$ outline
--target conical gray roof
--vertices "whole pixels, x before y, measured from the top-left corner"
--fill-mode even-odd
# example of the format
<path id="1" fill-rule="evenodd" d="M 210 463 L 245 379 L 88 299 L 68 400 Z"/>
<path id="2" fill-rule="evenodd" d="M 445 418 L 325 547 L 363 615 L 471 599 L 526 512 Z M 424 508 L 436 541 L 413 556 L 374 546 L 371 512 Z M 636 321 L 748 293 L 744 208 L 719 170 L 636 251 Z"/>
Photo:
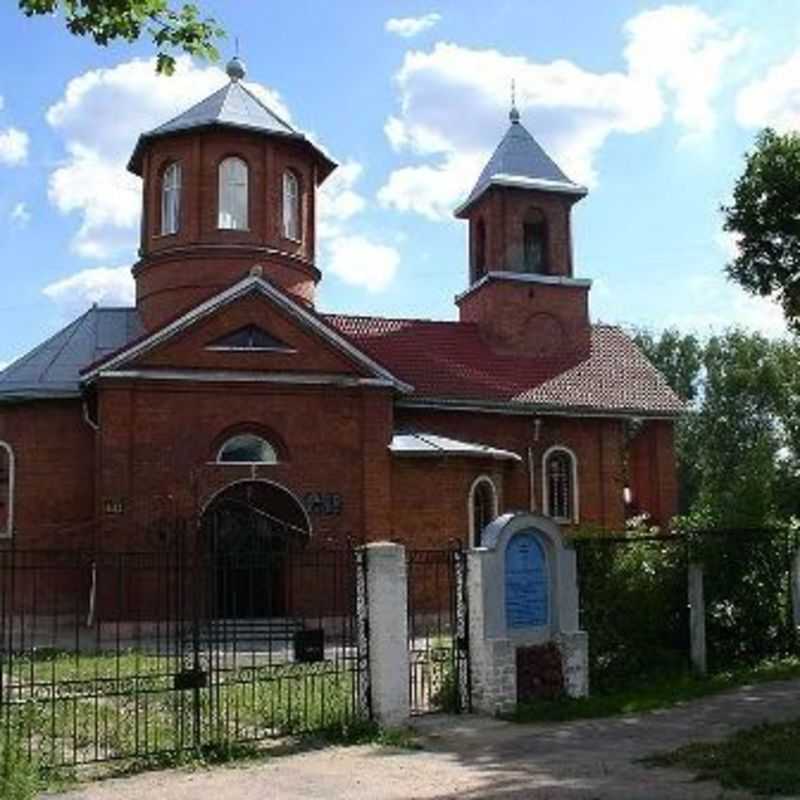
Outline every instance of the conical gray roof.
<path id="1" fill-rule="evenodd" d="M 220 89 L 181 114 L 156 128 L 141 135 L 127 168 L 135 174 L 141 175 L 142 148 L 147 141 L 157 138 L 190 130 L 217 126 L 244 129 L 268 135 L 284 136 L 306 142 L 311 146 L 323 163 L 325 176 L 337 166 L 330 158 L 308 141 L 306 137 L 270 109 L 238 80 L 233 80 Z"/>
<path id="2" fill-rule="evenodd" d="M 287 135 L 299 135 L 294 129 L 266 106 L 240 82 L 232 81 L 207 98 L 171 120 L 145 134 L 145 136 L 157 136 L 197 127 L 220 125 L 249 128 L 263 132 Z"/>
<path id="3" fill-rule="evenodd" d="M 570 180 L 544 150 L 519 120 L 519 115 L 512 109 L 511 118 L 511 125 L 481 173 L 477 182 L 467 199 L 456 211 L 457 215 L 461 214 L 492 185 L 502 185 L 562 192 L 579 195 L 586 195 L 586 189 Z"/>

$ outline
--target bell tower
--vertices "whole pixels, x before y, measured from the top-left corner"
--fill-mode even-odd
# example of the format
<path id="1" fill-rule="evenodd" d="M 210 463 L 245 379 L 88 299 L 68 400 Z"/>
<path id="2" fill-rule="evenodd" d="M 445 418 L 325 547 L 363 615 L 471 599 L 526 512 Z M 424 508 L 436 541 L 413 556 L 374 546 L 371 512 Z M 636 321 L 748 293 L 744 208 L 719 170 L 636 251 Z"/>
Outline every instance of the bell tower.
<path id="1" fill-rule="evenodd" d="M 571 208 L 587 194 L 587 190 L 569 179 L 546 153 L 522 124 L 519 111 L 512 102 L 509 129 L 481 173 L 475 186 L 465 202 L 454 212 L 457 218 L 468 220 L 469 288 L 456 299 L 461 321 L 477 323 L 486 339 L 497 349 L 532 355 L 572 354 L 579 358 L 588 354 L 590 335 L 588 296 L 591 282 L 573 276 Z"/>
<path id="2" fill-rule="evenodd" d="M 140 136 L 127 169 L 143 179 L 143 201 L 139 261 L 133 266 L 137 307 L 147 330 L 156 328 L 238 281 L 258 265 L 263 276 L 306 305 L 313 306 L 316 285 L 321 277 L 315 263 L 316 190 L 337 165 L 309 140 L 271 110 L 243 83 L 245 67 L 237 57 L 227 64 L 228 83 L 206 99 L 161 126 Z"/>

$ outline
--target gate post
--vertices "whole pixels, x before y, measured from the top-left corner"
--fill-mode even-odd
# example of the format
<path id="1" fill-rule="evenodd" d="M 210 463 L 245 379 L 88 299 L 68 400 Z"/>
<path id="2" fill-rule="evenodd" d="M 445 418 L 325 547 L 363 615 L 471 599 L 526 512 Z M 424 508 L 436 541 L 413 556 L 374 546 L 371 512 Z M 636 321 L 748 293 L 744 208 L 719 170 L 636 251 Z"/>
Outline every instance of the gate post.
<path id="1" fill-rule="evenodd" d="M 410 714 L 408 681 L 409 663 L 407 636 L 407 571 L 405 547 L 391 542 L 378 542 L 366 545 L 367 563 L 367 594 L 369 629 L 369 669 L 373 716 L 380 724 L 387 727 L 396 727 L 406 723 Z"/>
<path id="2" fill-rule="evenodd" d="M 688 569 L 688 599 L 690 615 L 690 645 L 692 666 L 700 675 L 705 675 L 707 671 L 706 636 L 705 603 L 704 599 L 703 568 L 702 564 L 697 562 L 690 562 Z"/>

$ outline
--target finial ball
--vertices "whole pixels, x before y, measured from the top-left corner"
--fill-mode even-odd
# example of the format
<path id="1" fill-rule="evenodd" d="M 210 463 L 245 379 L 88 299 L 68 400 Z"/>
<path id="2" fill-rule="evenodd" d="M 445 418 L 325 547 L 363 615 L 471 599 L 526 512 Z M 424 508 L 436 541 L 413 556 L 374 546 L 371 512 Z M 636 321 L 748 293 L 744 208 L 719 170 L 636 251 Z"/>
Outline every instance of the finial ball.
<path id="1" fill-rule="evenodd" d="M 226 72 L 232 82 L 237 82 L 244 79 L 246 72 L 245 64 L 240 60 L 238 56 L 234 56 L 228 63 L 226 67 Z"/>

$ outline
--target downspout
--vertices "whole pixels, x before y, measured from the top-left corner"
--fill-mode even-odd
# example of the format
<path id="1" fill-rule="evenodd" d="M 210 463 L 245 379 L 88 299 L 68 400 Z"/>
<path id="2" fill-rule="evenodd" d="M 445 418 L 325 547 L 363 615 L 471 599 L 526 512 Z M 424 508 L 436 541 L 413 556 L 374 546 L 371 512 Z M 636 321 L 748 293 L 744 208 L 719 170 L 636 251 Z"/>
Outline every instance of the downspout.
<path id="1" fill-rule="evenodd" d="M 529 480 L 529 506 L 531 513 L 537 510 L 535 487 L 535 447 L 532 445 L 527 448 Z M 533 440 L 534 444 L 538 444 L 540 437 L 542 420 L 537 416 L 533 421 Z"/>
<path id="2" fill-rule="evenodd" d="M 99 424 L 91 418 L 88 405 L 88 401 L 84 398 L 82 402 L 83 420 L 95 433 L 99 432 L 100 428 Z"/>

